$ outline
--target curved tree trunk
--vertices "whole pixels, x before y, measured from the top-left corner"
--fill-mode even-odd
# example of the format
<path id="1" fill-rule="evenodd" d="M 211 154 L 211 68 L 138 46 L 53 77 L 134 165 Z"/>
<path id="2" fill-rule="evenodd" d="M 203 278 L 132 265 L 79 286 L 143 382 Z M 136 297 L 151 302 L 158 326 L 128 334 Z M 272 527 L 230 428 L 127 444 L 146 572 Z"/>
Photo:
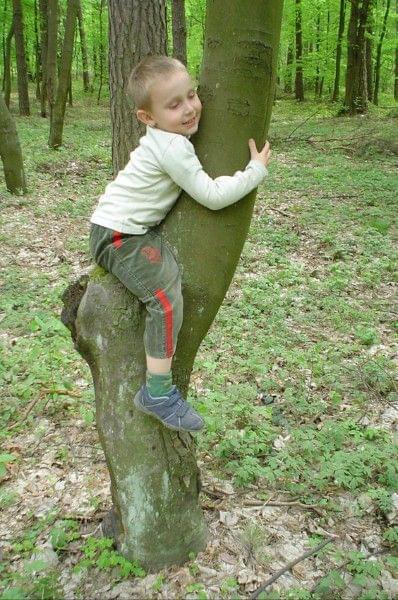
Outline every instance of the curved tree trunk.
<path id="1" fill-rule="evenodd" d="M 303 51 L 302 48 L 302 23 L 301 4 L 301 0 L 295 0 L 295 29 L 296 51 L 296 64 L 295 87 L 295 99 L 300 101 L 304 101 L 304 88 L 303 79 L 302 56 Z"/>
<path id="2" fill-rule="evenodd" d="M 21 116 L 30 116 L 30 111 L 28 89 L 28 72 L 26 58 L 24 38 L 24 33 L 22 11 L 21 0 L 13 0 L 13 18 L 15 42 L 16 49 L 17 69 L 18 92 L 19 106 L 19 111 Z"/>
<path id="3" fill-rule="evenodd" d="M 133 108 L 127 97 L 126 90 L 129 75 L 133 67 L 144 57 L 148 54 L 166 54 L 166 13 L 165 0 L 148 0 L 144 3 L 140 0 L 109 0 L 109 50 L 111 59 L 109 60 L 110 90 L 110 99 L 113 133 L 112 155 L 114 174 L 126 165 L 132 148 L 137 145 L 139 137 L 143 135 L 144 129 L 133 116 Z"/>
<path id="4" fill-rule="evenodd" d="M 27 191 L 21 149 L 14 120 L 6 105 L 2 94 L 0 92 L 0 156 L 3 163 L 6 186 L 11 193 L 19 195 Z"/>
<path id="5" fill-rule="evenodd" d="M 185 0 L 173 0 L 172 5 L 172 21 L 173 43 L 173 56 L 186 65 L 187 63 L 187 57 L 186 38 L 187 34 L 186 30 L 185 7 Z"/>
<path id="6" fill-rule="evenodd" d="M 68 0 L 65 27 L 64 41 L 63 45 L 61 61 L 61 68 L 60 72 L 56 98 L 51 117 L 49 141 L 49 146 L 53 148 L 58 148 L 62 143 L 62 136 L 64 123 L 64 119 L 68 90 L 70 83 L 70 77 L 73 54 L 73 48 L 75 28 L 77 13 L 77 0 Z"/>
<path id="7" fill-rule="evenodd" d="M 335 102 L 339 99 L 340 71 L 341 65 L 342 45 L 342 41 L 344 32 L 345 20 L 345 4 L 346 0 L 340 0 L 339 25 L 337 41 L 336 52 L 336 62 L 335 71 L 334 88 L 333 92 L 332 101 Z"/>
<path id="8" fill-rule="evenodd" d="M 120 551 L 129 558 L 137 560 L 150 570 L 187 560 L 189 552 L 201 549 L 206 541 L 206 531 L 198 504 L 198 474 L 193 436 L 171 431 L 133 408 L 132 400 L 145 376 L 145 356 L 143 340 L 145 309 L 114 277 L 96 268 L 85 289 L 86 281 L 70 291 L 64 298 L 70 314 L 64 313 L 63 321 L 72 329 L 77 347 L 89 363 L 95 384 L 98 430 L 110 472 L 113 503 L 113 533 Z M 212 176 L 233 172 L 248 162 L 247 139 L 254 136 L 258 145 L 262 145 L 268 129 L 273 101 L 282 7 L 280 0 L 254 0 L 244 7 L 240 0 L 219 0 L 208 2 L 205 50 L 199 92 L 205 107 L 199 133 L 192 139 L 205 168 Z M 229 286 L 249 228 L 255 196 L 254 191 L 238 203 L 221 211 L 210 211 L 183 194 L 163 223 L 163 234 L 173 247 L 183 272 L 184 320 L 173 365 L 173 373 L 179 387 L 186 393 L 196 353 L 214 318 Z M 220 117 L 222 113 L 224 125 L 220 136 Z"/>
<path id="9" fill-rule="evenodd" d="M 380 83 L 380 76 L 381 58 L 382 46 L 384 38 L 386 33 L 387 21 L 390 8 L 390 0 L 387 0 L 385 13 L 383 21 L 382 29 L 379 40 L 377 46 L 376 56 L 375 73 L 375 82 L 373 100 L 374 104 L 378 106 L 378 99 Z"/>

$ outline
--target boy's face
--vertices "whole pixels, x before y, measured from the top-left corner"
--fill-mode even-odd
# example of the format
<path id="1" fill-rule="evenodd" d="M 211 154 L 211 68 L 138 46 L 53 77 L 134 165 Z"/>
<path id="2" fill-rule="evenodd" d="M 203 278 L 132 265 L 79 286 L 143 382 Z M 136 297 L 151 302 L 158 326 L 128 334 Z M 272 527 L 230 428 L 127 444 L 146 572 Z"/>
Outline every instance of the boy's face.
<path id="1" fill-rule="evenodd" d="M 137 118 L 147 125 L 158 128 L 162 130 L 187 136 L 193 134 L 197 131 L 201 113 L 202 106 L 192 81 L 187 71 L 177 70 L 167 77 L 159 76 L 152 85 L 150 92 L 151 98 L 151 107 L 148 111 L 141 109 L 137 111 Z"/>

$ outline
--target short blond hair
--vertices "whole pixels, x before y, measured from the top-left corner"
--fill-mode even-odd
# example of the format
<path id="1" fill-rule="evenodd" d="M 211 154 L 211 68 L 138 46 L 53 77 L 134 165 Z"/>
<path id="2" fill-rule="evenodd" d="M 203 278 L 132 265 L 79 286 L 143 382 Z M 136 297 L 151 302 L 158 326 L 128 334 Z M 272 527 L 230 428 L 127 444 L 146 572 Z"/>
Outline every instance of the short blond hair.
<path id="1" fill-rule="evenodd" d="M 176 59 L 171 57 L 160 55 L 148 55 L 137 64 L 132 71 L 129 77 L 127 88 L 128 92 L 132 99 L 136 109 L 150 109 L 151 105 L 150 89 L 155 79 L 159 76 L 166 76 L 174 72 L 181 70 L 186 70 L 185 64 Z"/>

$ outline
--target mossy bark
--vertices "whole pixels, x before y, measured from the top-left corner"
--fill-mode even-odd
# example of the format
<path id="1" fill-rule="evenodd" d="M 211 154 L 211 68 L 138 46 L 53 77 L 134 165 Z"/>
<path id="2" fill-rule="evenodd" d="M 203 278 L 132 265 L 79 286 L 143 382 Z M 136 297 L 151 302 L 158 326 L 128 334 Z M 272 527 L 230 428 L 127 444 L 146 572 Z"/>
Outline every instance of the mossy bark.
<path id="1" fill-rule="evenodd" d="M 206 527 L 198 504 L 199 476 L 195 458 L 195 443 L 192 435 L 173 432 L 133 408 L 132 400 L 145 375 L 145 360 L 143 340 L 145 310 L 121 284 L 100 269 L 95 269 L 88 282 L 70 290 L 64 301 L 70 312 L 64 312 L 64 321 L 72 330 L 77 347 L 90 365 L 94 380 L 97 411 L 97 425 L 110 473 L 113 503 L 112 530 L 119 549 L 124 555 L 140 562 L 150 571 L 188 560 L 189 553 L 203 549 L 207 540 Z M 274 94 L 275 73 L 283 2 L 254 0 L 248 5 L 237 0 L 208 0 L 205 51 L 199 91 L 204 107 L 200 131 L 192 140 L 205 168 L 210 175 L 230 174 L 246 165 L 249 158 L 247 139 L 254 136 L 259 147 L 264 143 L 269 124 Z M 229 286 L 249 228 L 255 196 L 254 191 L 248 197 L 221 211 L 210 211 L 183 194 L 163 223 L 163 234 L 173 247 L 183 274 L 184 321 L 173 363 L 174 378 L 183 392 L 187 391 L 193 363 L 199 346 L 214 318 Z"/>

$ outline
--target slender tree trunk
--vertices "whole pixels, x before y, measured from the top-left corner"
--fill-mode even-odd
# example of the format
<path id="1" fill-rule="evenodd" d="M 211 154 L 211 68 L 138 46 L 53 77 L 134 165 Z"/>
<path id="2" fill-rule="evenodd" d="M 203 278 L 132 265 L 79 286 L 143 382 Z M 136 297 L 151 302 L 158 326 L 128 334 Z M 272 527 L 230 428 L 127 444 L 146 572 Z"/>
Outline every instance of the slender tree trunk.
<path id="1" fill-rule="evenodd" d="M 345 111 L 351 114 L 363 113 L 367 111 L 366 57 L 365 54 L 365 29 L 371 0 L 351 0 L 351 11 L 348 32 L 348 54 L 347 59 L 345 105 Z"/>
<path id="2" fill-rule="evenodd" d="M 286 62 L 286 77 L 285 81 L 284 92 L 288 94 L 292 93 L 292 71 L 294 55 L 293 49 L 295 44 L 289 42 L 288 46 Z"/>
<path id="3" fill-rule="evenodd" d="M 127 99 L 126 88 L 129 75 L 133 67 L 147 54 L 166 54 L 166 33 L 165 0 L 148 0 L 144 4 L 139 0 L 110 0 L 109 7 L 109 28 L 110 58 L 109 62 L 110 78 L 110 99 L 113 134 L 112 156 L 114 172 L 116 173 L 125 166 L 132 148 L 137 145 L 139 137 L 143 136 L 144 128 L 133 119 L 131 103 Z"/>
<path id="4" fill-rule="evenodd" d="M 53 110 L 51 116 L 49 146 L 53 148 L 58 148 L 62 143 L 62 137 L 66 104 L 68 89 L 70 82 L 71 67 L 73 54 L 73 46 L 76 20 L 77 18 L 77 0 L 68 0 L 65 26 L 65 30 L 61 61 L 61 68 L 60 72 L 56 98 Z"/>
<path id="5" fill-rule="evenodd" d="M 72 78 L 70 74 L 69 80 L 68 91 L 67 96 L 68 100 L 68 104 L 71 108 L 73 106 L 73 102 L 72 85 Z"/>
<path id="6" fill-rule="evenodd" d="M 166 429 L 151 418 L 133 408 L 132 399 L 145 374 L 145 354 L 142 340 L 144 311 L 137 301 L 114 277 L 97 268 L 89 282 L 82 280 L 65 294 L 64 322 L 72 329 L 76 345 L 89 363 L 94 379 L 97 408 L 97 427 L 110 472 L 114 510 L 113 529 L 119 551 L 151 570 L 186 561 L 191 551 L 196 552 L 205 545 L 206 533 L 198 501 L 198 474 L 193 436 Z M 205 113 L 200 130 L 193 141 L 206 170 L 213 176 L 234 172 L 248 162 L 247 138 L 255 137 L 259 146 L 266 137 L 273 103 L 282 6 L 281 0 L 251 0 L 250 5 L 236 0 L 208 1 L 205 48 L 199 94 L 205 101 Z M 164 221 L 163 234 L 173 247 L 183 269 L 184 319 L 173 367 L 179 387 L 186 392 L 196 352 L 215 316 L 229 286 L 249 228 L 255 197 L 253 192 L 244 199 L 222 211 L 209 211 L 183 194 Z M 224 116 L 220 137 L 220 114 Z"/>
<path id="7" fill-rule="evenodd" d="M 86 39 L 83 17 L 82 13 L 81 0 L 78 0 L 78 19 L 81 51 L 83 70 L 83 84 L 84 92 L 88 92 L 90 88 L 89 74 L 88 63 L 88 57 Z"/>
<path id="8" fill-rule="evenodd" d="M 346 0 L 340 0 L 339 25 L 337 41 L 336 52 L 336 58 L 335 73 L 334 86 L 332 100 L 334 102 L 338 101 L 339 97 L 340 73 L 341 65 L 342 45 L 342 41 L 344 32 L 345 22 L 345 4 Z"/>
<path id="9" fill-rule="evenodd" d="M 394 98 L 397 102 L 398 100 L 398 0 L 396 0 L 396 21 L 395 19 L 396 25 L 396 36 L 395 57 L 395 71 L 394 92 Z"/>
<path id="10" fill-rule="evenodd" d="M 373 53 L 373 23 L 371 18 L 369 18 L 366 28 L 365 47 L 366 68 L 367 96 L 368 101 L 372 101 L 374 92 L 373 81 L 372 55 Z"/>
<path id="11" fill-rule="evenodd" d="M 100 100 L 103 82 L 104 58 L 103 30 L 103 9 L 105 0 L 100 0 L 99 9 L 99 32 L 100 36 L 99 51 L 99 86 L 97 100 L 97 104 L 99 104 Z"/>
<path id="12" fill-rule="evenodd" d="M 172 21 L 173 43 L 173 56 L 185 64 L 187 64 L 187 57 L 186 38 L 187 34 L 186 30 L 185 7 L 185 0 L 173 0 L 172 5 Z"/>
<path id="13" fill-rule="evenodd" d="M 47 55 L 47 95 L 50 112 L 50 119 L 51 121 L 55 102 L 57 75 L 57 45 L 58 23 L 58 0 L 47 0 L 48 4 L 48 23 L 47 34 L 48 38 Z"/>
<path id="14" fill-rule="evenodd" d="M 41 109 L 40 112 L 42 117 L 47 117 L 47 58 L 48 36 L 48 25 L 47 21 L 48 15 L 48 11 L 47 0 L 39 0 L 40 28 L 41 61 L 41 86 L 40 105 Z"/>
<path id="15" fill-rule="evenodd" d="M 30 116 L 30 111 L 28 89 L 28 74 L 25 50 L 23 22 L 21 0 L 13 0 L 13 17 L 17 66 L 18 95 L 19 103 L 19 111 L 21 116 Z"/>
<path id="16" fill-rule="evenodd" d="M 381 33 L 377 46 L 376 56 L 375 73 L 375 81 L 373 101 L 375 105 L 378 105 L 378 99 L 380 84 L 380 74 L 381 60 L 382 46 L 384 38 L 386 33 L 387 21 L 389 13 L 390 7 L 390 0 L 387 0 L 386 6 Z"/>
<path id="17" fill-rule="evenodd" d="M 10 101 L 11 85 L 11 44 L 12 38 L 14 34 L 14 23 L 12 22 L 8 33 L 6 38 L 5 47 L 4 73 L 4 98 L 7 108 L 9 108 Z"/>
<path id="18" fill-rule="evenodd" d="M 316 54 L 316 66 L 315 85 L 314 94 L 316 99 L 319 95 L 320 75 L 319 59 L 320 60 L 319 54 L 320 50 L 320 9 L 318 6 L 317 11 L 316 34 L 315 50 Z"/>
<path id="19" fill-rule="evenodd" d="M 19 195 L 27 192 L 25 176 L 23 165 L 22 154 L 17 131 L 14 120 L 6 105 L 2 94 L 0 92 L 0 156 L 3 164 L 6 187 L 11 193 Z"/>
<path id="20" fill-rule="evenodd" d="M 296 49 L 296 65 L 295 88 L 295 96 L 296 100 L 300 101 L 304 101 L 304 88 L 303 79 L 302 56 L 302 29 L 301 0 L 295 0 L 295 27 Z"/>
<path id="21" fill-rule="evenodd" d="M 41 58 L 39 38 L 38 19 L 38 15 L 37 0 L 34 0 L 34 20 L 35 42 L 35 71 L 36 93 L 36 99 L 40 101 L 41 93 L 41 83 L 42 75 Z"/>

